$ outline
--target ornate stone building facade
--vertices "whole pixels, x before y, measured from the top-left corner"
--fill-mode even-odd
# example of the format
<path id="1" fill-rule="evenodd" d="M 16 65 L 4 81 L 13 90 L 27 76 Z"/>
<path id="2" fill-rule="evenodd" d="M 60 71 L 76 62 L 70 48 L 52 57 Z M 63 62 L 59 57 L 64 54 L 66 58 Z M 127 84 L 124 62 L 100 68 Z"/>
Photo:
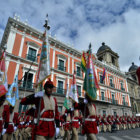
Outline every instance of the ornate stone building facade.
<path id="1" fill-rule="evenodd" d="M 133 63 L 132 64 L 129 69 L 127 73 L 126 72 L 128 84 L 128 88 L 131 102 L 132 112 L 134 115 L 140 113 L 140 87 L 138 83 L 138 80 L 136 75 L 136 71 L 138 67 L 138 66 Z"/>
<path id="2" fill-rule="evenodd" d="M 97 54 L 97 58 L 95 62 L 98 78 L 100 85 L 100 89 L 98 93 L 100 101 L 101 102 L 97 102 L 98 113 L 102 114 L 101 115 L 105 114 L 116 115 L 114 114 L 125 115 L 131 115 L 131 104 L 129 95 L 128 90 L 127 81 L 126 76 L 124 72 L 120 71 L 118 59 L 119 59 L 119 57 L 117 53 L 113 52 L 109 46 L 105 45 L 105 43 L 102 43 L 102 46 L 98 49 Z M 104 66 L 106 70 L 106 77 L 104 82 L 102 84 L 102 74 L 103 70 Z"/>
<path id="3" fill-rule="evenodd" d="M 42 44 L 42 39 L 43 33 L 32 27 L 26 23 L 22 22 L 16 17 L 12 18 L 9 18 L 5 30 L 1 44 L 2 49 L 6 43 L 7 44 L 6 57 L 6 61 L 8 81 L 9 86 L 13 82 L 15 75 L 18 74 L 19 83 L 19 87 L 20 99 L 27 95 L 34 93 L 33 85 L 36 81 L 36 76 L 38 68 L 39 60 L 40 49 Z M 115 114 L 122 115 L 131 115 L 131 104 L 128 89 L 127 82 L 127 78 L 125 73 L 121 72 L 119 67 L 119 63 L 118 61 L 119 57 L 117 53 L 113 52 L 110 47 L 109 47 L 103 43 L 95 56 L 96 60 L 93 60 L 95 67 L 97 78 L 100 88 L 97 92 L 97 99 L 95 102 L 97 109 L 97 114 L 105 115 L 111 114 L 111 115 Z M 80 67 L 81 59 L 82 52 L 77 50 L 72 47 L 65 44 L 56 39 L 55 37 L 49 36 L 48 38 L 49 42 L 50 54 L 51 78 L 56 88 L 54 90 L 53 95 L 57 97 L 60 112 L 61 112 L 65 96 L 67 85 L 69 85 L 69 90 L 72 82 L 72 76 L 75 69 L 76 73 L 76 81 L 79 97 L 84 97 L 83 84 L 84 77 L 84 73 L 82 72 Z M 106 70 L 106 77 L 104 82 L 101 81 L 103 70 L 104 66 Z"/>

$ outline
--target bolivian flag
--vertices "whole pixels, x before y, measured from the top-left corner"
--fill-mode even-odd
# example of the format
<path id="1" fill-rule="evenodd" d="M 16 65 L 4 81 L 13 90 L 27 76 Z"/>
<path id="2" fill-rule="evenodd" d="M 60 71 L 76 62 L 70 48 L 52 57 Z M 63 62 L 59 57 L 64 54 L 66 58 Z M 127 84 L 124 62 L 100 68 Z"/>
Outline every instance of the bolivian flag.
<path id="1" fill-rule="evenodd" d="M 83 52 L 81 62 L 81 67 L 84 72 L 86 71 L 86 63 L 85 52 Z"/>

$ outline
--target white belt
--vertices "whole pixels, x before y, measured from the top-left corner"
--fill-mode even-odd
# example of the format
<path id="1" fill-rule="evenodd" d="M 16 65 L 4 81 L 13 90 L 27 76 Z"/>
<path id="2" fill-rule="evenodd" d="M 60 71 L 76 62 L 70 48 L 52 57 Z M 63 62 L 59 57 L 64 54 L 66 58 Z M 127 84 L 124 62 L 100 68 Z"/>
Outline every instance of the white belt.
<path id="1" fill-rule="evenodd" d="M 21 125 L 25 124 L 23 123 L 25 122 L 20 122 Z"/>
<path id="2" fill-rule="evenodd" d="M 14 125 L 14 123 L 10 122 L 9 123 L 10 125 Z"/>
<path id="3" fill-rule="evenodd" d="M 62 124 L 64 125 L 72 122 L 66 122 L 64 123 Z"/>
<path id="4" fill-rule="evenodd" d="M 54 121 L 54 118 L 40 118 L 40 120 L 45 121 Z"/>
<path id="5" fill-rule="evenodd" d="M 0 119 L 1 120 L 3 120 L 1 116 Z"/>
<path id="6" fill-rule="evenodd" d="M 96 121 L 96 119 L 86 118 L 85 121 L 93 121 L 91 122 Z"/>
<path id="7" fill-rule="evenodd" d="M 74 119 L 75 120 L 71 120 L 77 122 L 79 121 L 75 119 Z"/>
<path id="8" fill-rule="evenodd" d="M 34 118 L 34 123 L 37 123 L 37 118 Z"/>

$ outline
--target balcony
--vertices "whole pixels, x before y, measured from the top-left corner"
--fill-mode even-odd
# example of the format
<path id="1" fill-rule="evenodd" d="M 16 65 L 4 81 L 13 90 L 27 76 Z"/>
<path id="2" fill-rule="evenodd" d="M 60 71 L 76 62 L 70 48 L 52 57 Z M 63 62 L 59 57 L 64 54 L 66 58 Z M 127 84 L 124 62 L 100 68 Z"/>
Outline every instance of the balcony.
<path id="1" fill-rule="evenodd" d="M 104 102 L 106 102 L 116 105 L 118 105 L 118 100 L 113 99 L 113 100 L 109 98 L 102 96 L 97 96 L 97 99 L 96 100 Z"/>
<path id="2" fill-rule="evenodd" d="M 97 97 L 96 101 L 97 100 L 105 102 L 111 102 L 111 99 L 103 96 L 97 96 Z"/>
<path id="3" fill-rule="evenodd" d="M 113 100 L 115 99 L 111 100 L 111 103 L 115 105 L 118 105 L 118 100 Z"/>
<path id="4" fill-rule="evenodd" d="M 62 88 L 57 88 L 57 93 L 60 94 L 64 94 L 64 89 Z"/>
<path id="5" fill-rule="evenodd" d="M 20 86 L 18 87 L 24 90 L 34 90 L 34 83 L 30 82 L 26 81 L 28 82 L 21 81 L 23 82 L 20 82 L 18 85 Z"/>
<path id="6" fill-rule="evenodd" d="M 100 83 L 103 84 L 105 84 L 105 82 L 101 79 L 100 78 Z"/>
<path id="7" fill-rule="evenodd" d="M 58 87 L 54 87 L 53 90 L 53 94 L 55 94 L 65 96 L 67 91 L 68 90 Z"/>
<path id="8" fill-rule="evenodd" d="M 37 61 L 36 56 L 27 54 L 26 57 L 26 59 L 34 62 L 35 61 Z"/>
<path id="9" fill-rule="evenodd" d="M 125 91 L 125 88 L 121 87 L 121 90 Z"/>
<path id="10" fill-rule="evenodd" d="M 113 83 L 110 83 L 110 85 L 113 89 L 115 87 Z"/>
<path id="11" fill-rule="evenodd" d="M 128 106 L 128 102 L 123 102 L 124 107 L 125 106 Z"/>
<path id="12" fill-rule="evenodd" d="M 77 76 L 81 77 L 82 75 L 82 73 L 78 71 L 76 72 L 76 76 Z"/>
<path id="13" fill-rule="evenodd" d="M 61 71 L 66 72 L 66 67 L 59 65 L 57 65 L 57 69 Z"/>

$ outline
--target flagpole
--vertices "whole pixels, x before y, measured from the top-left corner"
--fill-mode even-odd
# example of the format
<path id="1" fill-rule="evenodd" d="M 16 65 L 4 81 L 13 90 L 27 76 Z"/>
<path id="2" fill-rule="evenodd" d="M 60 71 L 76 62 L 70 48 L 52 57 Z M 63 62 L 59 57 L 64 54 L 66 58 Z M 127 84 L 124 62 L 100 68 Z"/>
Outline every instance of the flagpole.
<path id="1" fill-rule="evenodd" d="M 48 24 L 48 13 L 46 16 L 45 24 L 44 24 L 46 35 L 46 42 L 48 46 L 47 57 L 47 61 L 49 58 L 48 59 L 49 55 L 48 56 L 49 52 L 48 38 L 48 31 L 50 30 L 50 26 Z M 41 97 L 39 100 L 38 116 L 37 117 L 37 125 L 39 125 L 40 116 L 41 106 Z M 39 84 L 42 85 L 42 84 L 43 83 Z M 45 39 L 45 38 L 44 37 L 44 39 Z M 38 80 L 38 79 L 37 78 L 37 80 Z M 41 87 L 42 89 L 42 86 Z"/>
<path id="2" fill-rule="evenodd" d="M 88 66 L 89 61 L 88 63 L 89 60 L 88 58 L 89 56 L 89 51 L 91 54 L 91 42 L 89 45 L 89 50 L 87 52 L 88 54 L 87 59 L 86 63 L 87 61 L 86 65 L 86 69 Z M 85 119 L 86 115 L 85 117 L 86 113 L 86 105 L 85 103 L 84 110 L 84 116 L 83 121 L 85 125 Z M 86 72 L 86 76 L 85 74 L 86 78 L 86 82 L 87 90 L 88 92 L 88 87 L 89 87 L 88 83 L 87 70 Z M 86 96 L 86 93 L 85 94 Z"/>

